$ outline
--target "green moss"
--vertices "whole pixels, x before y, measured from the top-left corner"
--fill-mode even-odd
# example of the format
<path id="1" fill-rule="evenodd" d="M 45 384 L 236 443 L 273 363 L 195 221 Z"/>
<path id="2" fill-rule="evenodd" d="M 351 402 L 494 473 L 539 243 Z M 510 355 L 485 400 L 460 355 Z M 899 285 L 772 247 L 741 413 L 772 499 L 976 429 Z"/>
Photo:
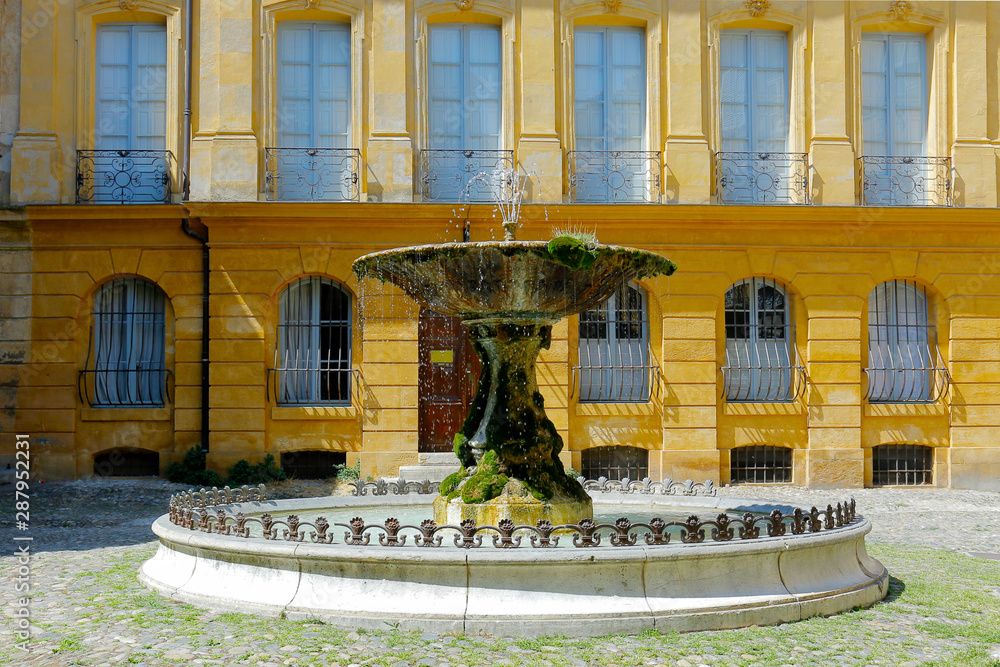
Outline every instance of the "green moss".
<path id="1" fill-rule="evenodd" d="M 551 259 L 573 270 L 577 270 L 590 267 L 597 258 L 598 254 L 591 245 L 574 235 L 565 234 L 556 237 L 549 241 L 546 247 Z"/>
<path id="2" fill-rule="evenodd" d="M 464 503 L 484 503 L 497 497 L 503 492 L 504 486 L 508 483 L 509 479 L 506 475 L 491 473 L 483 470 L 479 470 L 466 480 L 461 489 L 461 497 Z"/>
<path id="3" fill-rule="evenodd" d="M 463 480 L 468 476 L 468 472 L 466 468 L 463 468 L 448 476 L 442 481 L 439 487 L 439 494 L 446 496 L 450 496 L 456 489 L 461 482 Z"/>

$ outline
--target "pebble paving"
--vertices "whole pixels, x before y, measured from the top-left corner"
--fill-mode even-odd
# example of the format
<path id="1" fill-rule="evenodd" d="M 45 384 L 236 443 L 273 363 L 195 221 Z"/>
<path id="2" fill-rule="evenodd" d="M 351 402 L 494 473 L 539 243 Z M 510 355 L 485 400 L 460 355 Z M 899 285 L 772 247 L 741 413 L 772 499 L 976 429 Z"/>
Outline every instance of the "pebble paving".
<path id="1" fill-rule="evenodd" d="M 8 518 L 0 528 L 0 578 L 3 582 L 3 614 L 8 618 L 0 644 L 0 665 L 254 665 L 261 667 L 290 665 L 423 667 L 628 665 L 677 667 L 744 666 L 942 665 L 1000 667 L 1000 493 L 921 488 L 828 490 L 748 486 L 720 490 L 723 494 L 821 506 L 854 496 L 860 513 L 873 520 L 868 549 L 885 563 L 893 576 L 889 598 L 870 609 L 767 628 L 683 634 L 648 633 L 580 640 L 567 638 L 511 639 L 397 631 L 354 631 L 321 624 L 207 611 L 165 599 L 146 590 L 136 579 L 136 569 L 156 551 L 149 524 L 164 511 L 168 496 L 185 488 L 159 480 L 95 480 L 32 484 L 29 529 L 16 531 Z M 14 536 L 31 536 L 31 637 L 22 651 L 14 634 L 17 566 Z M 273 497 L 297 497 L 346 492 L 332 483 L 292 481 L 273 488 Z M 0 484 L 0 506 L 8 517 L 14 517 L 14 486 Z"/>

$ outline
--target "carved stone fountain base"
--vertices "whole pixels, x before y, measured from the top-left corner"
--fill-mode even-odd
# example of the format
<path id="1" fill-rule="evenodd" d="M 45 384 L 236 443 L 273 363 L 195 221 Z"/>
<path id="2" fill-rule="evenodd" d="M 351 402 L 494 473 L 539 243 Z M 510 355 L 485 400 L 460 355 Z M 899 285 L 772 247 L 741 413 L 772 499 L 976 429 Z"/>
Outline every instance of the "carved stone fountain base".
<path id="1" fill-rule="evenodd" d="M 510 519 L 516 525 L 535 525 L 542 520 L 546 520 L 555 525 L 579 523 L 583 518 L 593 518 L 593 509 L 591 499 L 584 501 L 558 495 L 547 501 L 541 501 L 529 495 L 518 497 L 505 494 L 484 503 L 464 503 L 461 498 L 454 498 L 449 502 L 444 496 L 438 496 L 433 503 L 434 519 L 439 525 L 459 525 L 463 520 L 471 519 L 478 525 L 497 525 L 503 519 Z"/>

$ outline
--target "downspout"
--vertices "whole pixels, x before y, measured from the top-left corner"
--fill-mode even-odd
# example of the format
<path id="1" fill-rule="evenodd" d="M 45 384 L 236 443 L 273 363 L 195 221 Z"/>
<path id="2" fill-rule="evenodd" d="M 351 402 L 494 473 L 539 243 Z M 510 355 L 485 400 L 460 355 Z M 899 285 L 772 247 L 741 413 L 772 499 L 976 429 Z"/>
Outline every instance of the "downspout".
<path id="1" fill-rule="evenodd" d="M 184 233 L 200 242 L 202 246 L 202 334 L 201 357 L 201 447 L 203 452 L 207 454 L 209 449 L 209 363 L 209 288 L 210 268 L 208 236 L 191 229 L 189 219 L 185 217 L 182 221 L 182 229 Z M 193 13 L 192 0 L 185 0 L 184 5 L 185 20 L 184 35 L 185 52 L 183 132 L 181 147 L 183 157 L 181 162 L 183 197 L 183 201 L 189 201 L 190 193 L 190 159 L 192 99 L 193 25 Z"/>

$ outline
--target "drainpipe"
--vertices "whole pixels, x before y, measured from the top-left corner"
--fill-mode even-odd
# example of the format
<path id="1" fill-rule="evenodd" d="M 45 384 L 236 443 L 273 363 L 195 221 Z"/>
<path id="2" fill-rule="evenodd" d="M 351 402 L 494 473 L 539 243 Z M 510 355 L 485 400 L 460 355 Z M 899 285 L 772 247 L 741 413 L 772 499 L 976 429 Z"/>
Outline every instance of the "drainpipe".
<path id="1" fill-rule="evenodd" d="M 202 246 L 202 334 L 201 357 L 201 447 L 203 452 L 207 454 L 209 449 L 209 372 L 210 368 L 209 355 L 209 289 L 210 267 L 208 241 L 208 235 L 191 230 L 189 218 L 184 218 L 181 223 L 184 233 L 200 242 Z M 185 22 L 184 31 L 185 54 L 183 132 L 181 145 L 182 157 L 181 163 L 183 196 L 183 201 L 189 201 L 190 193 L 190 157 L 192 105 L 193 13 L 192 0 L 185 0 L 184 5 Z"/>
<path id="2" fill-rule="evenodd" d="M 188 218 L 183 218 L 182 223 L 182 230 L 188 235 L 202 243 L 202 300 L 201 393 L 201 443 L 203 452 L 208 454 L 209 430 L 209 278 L 210 274 L 208 236 L 191 229 Z"/>
<path id="3" fill-rule="evenodd" d="M 185 94 L 185 99 L 183 115 L 183 134 L 180 148 L 183 152 L 181 169 L 182 176 L 183 201 L 188 201 L 190 194 L 190 163 L 191 141 L 192 91 L 192 73 L 193 51 L 192 37 L 193 31 L 193 15 L 192 0 L 185 0 L 184 6 L 185 20 L 184 34 L 185 54 L 184 88 Z"/>

